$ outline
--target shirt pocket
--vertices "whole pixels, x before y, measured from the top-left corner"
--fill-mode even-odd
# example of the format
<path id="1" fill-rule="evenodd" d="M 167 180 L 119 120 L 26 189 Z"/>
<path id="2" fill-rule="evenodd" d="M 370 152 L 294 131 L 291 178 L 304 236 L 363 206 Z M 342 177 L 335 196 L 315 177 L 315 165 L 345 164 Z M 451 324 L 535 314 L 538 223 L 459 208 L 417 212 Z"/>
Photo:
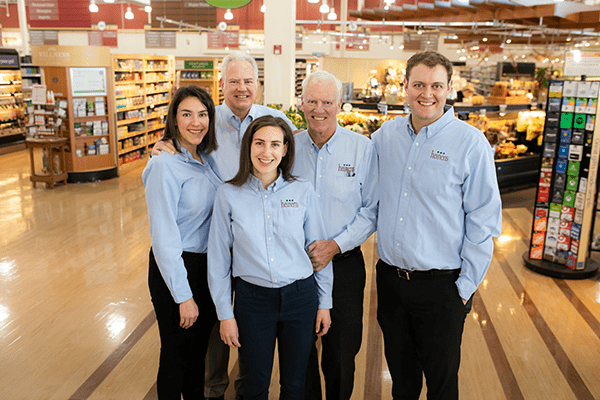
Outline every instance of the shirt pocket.
<path id="1" fill-rule="evenodd" d="M 274 230 L 278 237 L 296 239 L 300 240 L 300 243 L 304 243 L 305 236 L 304 233 L 304 212 L 302 208 L 298 207 L 283 207 L 278 211 L 276 225 Z"/>
<path id="2" fill-rule="evenodd" d="M 340 175 L 335 175 L 332 181 L 332 187 L 328 189 L 331 190 L 333 197 L 341 202 L 347 202 L 349 198 L 356 195 L 359 190 L 356 176 Z"/>

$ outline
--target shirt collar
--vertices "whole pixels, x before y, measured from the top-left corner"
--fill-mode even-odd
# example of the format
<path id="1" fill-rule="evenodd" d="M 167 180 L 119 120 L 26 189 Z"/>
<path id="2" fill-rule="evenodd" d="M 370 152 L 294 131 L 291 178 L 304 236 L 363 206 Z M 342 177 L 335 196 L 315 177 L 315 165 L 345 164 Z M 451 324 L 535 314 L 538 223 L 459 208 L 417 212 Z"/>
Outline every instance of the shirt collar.
<path id="1" fill-rule="evenodd" d="M 228 120 L 234 119 L 234 120 L 239 123 L 244 121 L 240 121 L 239 117 L 237 117 L 229 107 L 226 102 L 223 102 L 222 105 L 223 106 L 225 111 L 225 115 Z M 246 118 L 250 117 L 250 122 L 254 120 L 256 117 L 256 108 L 254 104 L 253 104 L 250 109 L 246 117 Z"/>
<path id="2" fill-rule="evenodd" d="M 454 110 L 451 105 L 446 104 L 444 107 L 444 113 L 439 119 L 432 123 L 422 128 L 420 132 L 425 132 L 427 139 L 438 133 L 455 117 Z M 406 124 L 407 130 L 412 137 L 416 136 L 413 128 L 411 123 L 410 114 L 406 119 Z"/>
<path id="3" fill-rule="evenodd" d="M 339 138 L 340 135 L 336 134 L 340 131 L 341 127 L 339 124 L 336 126 L 336 130 L 331 138 L 327 141 L 323 147 L 328 151 L 328 153 L 332 154 L 338 143 L 340 139 Z M 309 141 L 313 149 L 318 152 L 319 150 L 318 146 L 315 144 L 307 129 L 306 132 Z"/>
<path id="4" fill-rule="evenodd" d="M 182 152 L 178 155 L 183 158 L 185 162 L 192 162 L 200 164 L 204 164 L 204 161 L 206 158 L 203 151 L 199 151 L 198 153 L 199 153 L 203 161 L 203 163 L 201 163 L 193 157 L 191 153 L 190 153 L 185 147 L 184 148 L 178 140 L 179 147 L 181 151 Z"/>
<path id="5" fill-rule="evenodd" d="M 262 186 L 262 182 L 258 178 L 251 174 L 250 175 L 246 183 L 248 185 L 254 190 L 258 192 L 264 190 Z M 268 187 L 267 191 L 271 191 L 275 192 L 285 185 L 285 181 L 282 176 L 281 170 L 280 169 L 278 178 Z"/>

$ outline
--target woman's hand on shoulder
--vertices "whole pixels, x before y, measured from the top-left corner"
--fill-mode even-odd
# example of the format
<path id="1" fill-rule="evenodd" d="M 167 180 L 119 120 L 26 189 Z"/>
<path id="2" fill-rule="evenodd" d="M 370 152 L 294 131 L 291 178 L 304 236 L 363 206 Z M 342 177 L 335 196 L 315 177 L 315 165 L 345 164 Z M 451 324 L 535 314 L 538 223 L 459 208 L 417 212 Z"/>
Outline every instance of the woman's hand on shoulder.
<path id="1" fill-rule="evenodd" d="M 239 342 L 239 335 L 237 323 L 234 317 L 230 319 L 220 321 L 220 334 L 221 338 L 226 345 L 233 348 L 238 348 L 242 346 Z"/>

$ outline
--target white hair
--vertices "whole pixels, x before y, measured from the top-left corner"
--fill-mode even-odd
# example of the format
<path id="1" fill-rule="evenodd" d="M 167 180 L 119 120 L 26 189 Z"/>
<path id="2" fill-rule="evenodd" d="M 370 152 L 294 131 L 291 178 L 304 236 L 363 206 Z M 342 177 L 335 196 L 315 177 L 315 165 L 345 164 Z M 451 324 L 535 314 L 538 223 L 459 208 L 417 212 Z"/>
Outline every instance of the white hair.
<path id="1" fill-rule="evenodd" d="M 224 58 L 221 68 L 221 76 L 224 82 L 226 81 L 226 73 L 227 67 L 230 62 L 241 61 L 246 62 L 253 66 L 255 80 L 258 81 L 258 67 L 254 58 L 246 53 L 239 51 L 234 51 Z"/>
<path id="2" fill-rule="evenodd" d="M 332 82 L 335 86 L 336 90 L 336 103 L 340 102 L 341 96 L 342 85 L 341 81 L 332 74 L 326 71 L 316 71 L 311 73 L 303 80 L 302 85 L 302 96 L 304 96 L 309 83 L 316 82 L 328 81 Z"/>

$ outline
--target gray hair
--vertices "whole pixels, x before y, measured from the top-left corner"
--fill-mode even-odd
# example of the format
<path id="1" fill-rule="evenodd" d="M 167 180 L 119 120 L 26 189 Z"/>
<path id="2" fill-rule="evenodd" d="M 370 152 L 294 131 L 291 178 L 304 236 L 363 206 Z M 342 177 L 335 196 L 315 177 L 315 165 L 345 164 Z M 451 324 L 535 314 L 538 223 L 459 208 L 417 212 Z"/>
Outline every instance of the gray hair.
<path id="1" fill-rule="evenodd" d="M 258 81 L 258 67 L 254 58 L 248 54 L 240 51 L 234 51 L 224 58 L 221 69 L 221 78 L 226 82 L 226 73 L 227 67 L 230 62 L 241 61 L 246 62 L 253 66 L 255 80 Z"/>
<path id="2" fill-rule="evenodd" d="M 302 96 L 304 96 L 309 83 L 315 82 L 315 83 L 319 82 L 328 81 L 332 82 L 335 86 L 336 90 L 336 104 L 340 101 L 341 97 L 341 93 L 342 85 L 341 81 L 332 74 L 326 71 L 316 71 L 311 73 L 303 80 L 302 85 Z"/>

